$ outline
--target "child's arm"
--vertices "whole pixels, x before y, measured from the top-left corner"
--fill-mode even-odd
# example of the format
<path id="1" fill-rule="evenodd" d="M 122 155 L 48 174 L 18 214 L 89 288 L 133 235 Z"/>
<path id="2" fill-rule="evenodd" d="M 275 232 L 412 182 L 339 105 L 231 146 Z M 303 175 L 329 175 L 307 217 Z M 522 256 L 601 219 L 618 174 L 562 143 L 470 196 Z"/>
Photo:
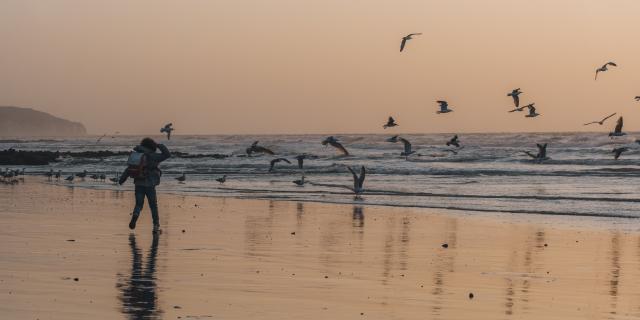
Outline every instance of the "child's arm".
<path id="1" fill-rule="evenodd" d="M 152 159 L 158 163 L 159 163 L 171 157 L 171 154 L 167 147 L 163 144 L 158 144 L 158 149 L 159 149 L 161 153 L 159 154 L 156 153 L 152 154 L 151 155 Z"/>
<path id="2" fill-rule="evenodd" d="M 128 168 L 126 169 L 125 169 L 119 179 L 118 183 L 121 185 L 127 180 L 129 176 L 128 172 Z"/>

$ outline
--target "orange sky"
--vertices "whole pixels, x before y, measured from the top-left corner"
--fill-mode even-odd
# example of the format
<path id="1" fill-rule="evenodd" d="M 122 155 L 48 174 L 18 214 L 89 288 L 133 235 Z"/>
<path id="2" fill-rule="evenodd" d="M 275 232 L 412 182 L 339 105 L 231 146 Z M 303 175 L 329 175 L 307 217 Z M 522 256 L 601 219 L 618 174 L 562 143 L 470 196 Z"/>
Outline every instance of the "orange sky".
<path id="1" fill-rule="evenodd" d="M 615 111 L 625 116 L 626 130 L 640 130 L 640 103 L 632 99 L 640 93 L 640 54 L 639 25 L 640 1 L 558 0 L 446 0 L 436 1 L 252 0 L 206 1 L 112 0 L 108 1 L 64 0 L 51 1 L 5 0 L 0 3 L 0 105 L 28 106 L 86 124 L 90 132 L 156 133 L 164 122 L 173 121 L 177 134 L 296 133 L 381 133 L 386 117 L 393 114 L 400 125 L 394 132 L 584 131 L 582 124 Z M 542 116 L 532 119 L 506 112 L 513 103 L 505 94 L 515 87 L 523 88 L 522 103 L 535 102 Z M 620 65 L 593 81 L 595 69 L 610 59 Z M 415 31 L 424 33 L 410 42 L 404 53 L 398 53 L 401 36 Z M 447 99 L 455 112 L 444 115 L 436 115 L 436 99 Z M 609 131 L 613 121 L 606 127 L 585 129 Z"/>

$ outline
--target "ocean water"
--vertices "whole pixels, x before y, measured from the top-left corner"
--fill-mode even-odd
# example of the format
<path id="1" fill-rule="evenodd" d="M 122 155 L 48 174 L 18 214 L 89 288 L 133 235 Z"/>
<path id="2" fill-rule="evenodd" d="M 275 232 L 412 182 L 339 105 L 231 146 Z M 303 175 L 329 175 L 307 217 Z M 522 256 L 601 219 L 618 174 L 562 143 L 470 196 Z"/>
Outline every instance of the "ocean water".
<path id="1" fill-rule="evenodd" d="M 476 212 L 480 211 L 614 217 L 640 217 L 640 145 L 635 142 L 636 134 L 610 139 L 606 133 L 507 133 L 502 134 L 460 134 L 461 148 L 451 148 L 444 145 L 454 134 L 417 134 L 399 135 L 410 140 L 416 153 L 407 160 L 400 154 L 404 145 L 385 141 L 392 135 L 335 135 L 350 152 L 351 156 L 341 156 L 334 148 L 321 145 L 324 135 L 202 136 L 175 136 L 169 141 L 164 141 L 170 150 L 193 154 L 230 154 L 225 159 L 173 157 L 162 164 L 163 180 L 159 190 L 172 193 L 209 196 L 222 196 L 286 200 L 436 208 L 446 208 Z M 97 144 L 96 138 L 12 140 L 0 141 L 0 149 L 79 151 L 99 150 L 128 151 L 140 140 L 139 136 L 106 137 Z M 86 170 L 92 173 L 105 173 L 110 177 L 125 168 L 126 155 L 101 159 L 63 158 L 50 166 L 27 166 L 26 173 L 37 174 L 60 169 L 66 175 Z M 353 185 L 352 178 L 345 166 L 359 167 L 363 165 L 368 169 L 363 199 L 355 199 L 348 187 Z M 132 183 L 120 186 L 88 179 L 76 179 L 72 186 L 107 189 L 132 189 Z M 317 159 L 305 160 L 304 173 L 309 184 L 301 187 L 291 183 L 302 176 L 294 157 L 302 153 L 316 155 Z M 246 157 L 245 150 L 255 140 L 276 152 L 276 156 L 264 155 Z M 548 143 L 548 156 L 552 159 L 539 163 L 532 161 L 523 151 L 537 152 L 536 143 Z M 270 160 L 276 157 L 287 157 L 293 164 L 278 163 L 273 173 L 268 172 Z M 626 145 L 631 149 L 618 160 L 613 159 L 612 148 Z M 179 184 L 174 178 L 185 172 L 188 181 Z M 225 174 L 229 177 L 223 186 L 214 180 Z M 456 149 L 458 153 L 454 154 L 447 149 Z M 67 185 L 67 182 L 51 182 Z"/>

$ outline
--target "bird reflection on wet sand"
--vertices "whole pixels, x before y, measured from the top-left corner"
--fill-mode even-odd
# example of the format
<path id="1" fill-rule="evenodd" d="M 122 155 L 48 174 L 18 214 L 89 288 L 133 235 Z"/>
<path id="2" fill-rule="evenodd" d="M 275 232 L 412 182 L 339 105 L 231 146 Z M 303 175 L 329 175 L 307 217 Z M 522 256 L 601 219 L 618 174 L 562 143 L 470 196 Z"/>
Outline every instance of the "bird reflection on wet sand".
<path id="1" fill-rule="evenodd" d="M 159 235 L 154 232 L 152 243 L 145 263 L 141 250 L 137 246 L 135 233 L 129 234 L 129 245 L 131 249 L 132 259 L 132 264 L 131 273 L 128 278 L 121 276 L 117 286 L 120 291 L 120 300 L 122 304 L 122 312 L 130 319 L 159 319 L 161 314 L 157 304 L 156 265 L 156 260 L 158 248 Z"/>

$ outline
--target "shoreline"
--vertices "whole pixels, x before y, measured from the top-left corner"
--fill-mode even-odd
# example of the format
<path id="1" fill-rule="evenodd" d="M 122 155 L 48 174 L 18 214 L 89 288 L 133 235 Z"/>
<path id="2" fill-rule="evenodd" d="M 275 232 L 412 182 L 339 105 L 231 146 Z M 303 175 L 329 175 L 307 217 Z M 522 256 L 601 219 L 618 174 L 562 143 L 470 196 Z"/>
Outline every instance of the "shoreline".
<path id="1" fill-rule="evenodd" d="M 629 219 L 585 218 L 503 214 L 472 214 L 452 211 L 284 201 L 206 197 L 160 194 L 159 201 L 162 235 L 152 236 L 150 212 L 145 205 L 136 230 L 131 232 L 127 227 L 134 200 L 130 191 L 71 188 L 28 181 L 14 186 L 0 185 L 0 303 L 0 317 L 10 319 L 162 319 L 183 318 L 200 319 L 279 319 L 286 318 L 319 319 L 333 318 L 342 319 L 490 319 L 515 317 L 525 319 L 573 319 L 640 316 L 639 291 L 634 281 L 640 274 L 640 233 Z"/>

